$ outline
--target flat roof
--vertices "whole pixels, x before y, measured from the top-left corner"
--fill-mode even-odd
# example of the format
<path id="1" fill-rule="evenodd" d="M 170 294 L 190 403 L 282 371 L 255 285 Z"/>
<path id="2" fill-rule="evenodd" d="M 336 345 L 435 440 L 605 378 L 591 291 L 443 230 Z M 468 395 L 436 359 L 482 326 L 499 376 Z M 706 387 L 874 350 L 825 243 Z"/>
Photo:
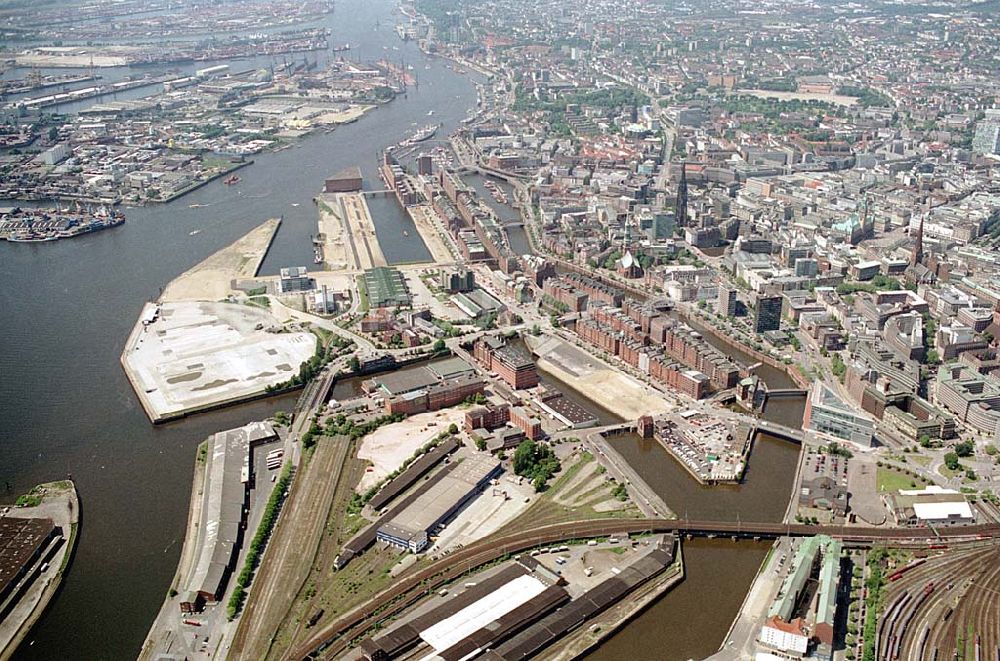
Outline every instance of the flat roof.
<path id="1" fill-rule="evenodd" d="M 349 180 L 362 179 L 362 174 L 360 168 L 357 166 L 349 166 L 339 171 L 326 179 L 330 181 L 336 181 Z"/>
<path id="2" fill-rule="evenodd" d="M 403 370 L 382 375 L 373 379 L 383 391 L 392 396 L 413 392 L 427 387 L 437 382 L 439 378 L 425 366 L 417 369 Z"/>
<path id="3" fill-rule="evenodd" d="M 439 653 L 445 651 L 475 632 L 541 594 L 548 587 L 541 580 L 529 575 L 523 575 L 505 584 L 484 597 L 449 617 L 420 632 L 420 637 Z"/>
<path id="4" fill-rule="evenodd" d="M 217 595 L 226 568 L 231 561 L 235 549 L 243 519 L 249 469 L 248 463 L 251 444 L 277 436 L 272 426 L 265 422 L 253 422 L 242 427 L 215 433 L 210 443 L 201 524 L 204 537 L 198 551 L 195 568 L 187 585 L 188 590 Z"/>
<path id="5" fill-rule="evenodd" d="M 55 528 L 52 520 L 47 518 L 18 518 L 5 516 L 0 518 L 0 595 L 5 594 L 9 586 L 21 576 L 22 567 L 32 559 L 37 551 L 51 536 Z"/>
<path id="6" fill-rule="evenodd" d="M 945 502 L 916 502 L 912 504 L 914 513 L 918 519 L 927 520 L 958 519 L 974 519 L 970 505 L 964 500 L 956 500 Z"/>
<path id="7" fill-rule="evenodd" d="M 427 365 L 425 368 L 442 379 L 450 378 L 475 371 L 472 365 L 463 359 L 457 356 L 434 362 Z"/>
<path id="8" fill-rule="evenodd" d="M 479 483 L 500 466 L 500 462 L 491 456 L 478 454 L 467 457 L 458 464 L 431 489 L 419 497 L 404 510 L 398 514 L 388 523 L 394 530 L 415 533 L 429 530 L 458 503 L 462 501 Z"/>

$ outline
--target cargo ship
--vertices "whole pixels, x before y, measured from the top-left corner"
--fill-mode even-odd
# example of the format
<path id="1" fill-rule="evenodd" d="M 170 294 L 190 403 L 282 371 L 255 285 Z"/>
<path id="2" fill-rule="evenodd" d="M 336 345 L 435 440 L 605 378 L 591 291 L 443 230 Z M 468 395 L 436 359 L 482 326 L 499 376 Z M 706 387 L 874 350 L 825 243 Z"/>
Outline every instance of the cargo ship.
<path id="1" fill-rule="evenodd" d="M 15 208 L 0 210 L 0 238 L 12 242 L 44 242 L 73 237 L 121 225 L 125 222 L 125 216 L 122 212 L 108 209 L 102 206 L 97 211 L 44 208 Z"/>

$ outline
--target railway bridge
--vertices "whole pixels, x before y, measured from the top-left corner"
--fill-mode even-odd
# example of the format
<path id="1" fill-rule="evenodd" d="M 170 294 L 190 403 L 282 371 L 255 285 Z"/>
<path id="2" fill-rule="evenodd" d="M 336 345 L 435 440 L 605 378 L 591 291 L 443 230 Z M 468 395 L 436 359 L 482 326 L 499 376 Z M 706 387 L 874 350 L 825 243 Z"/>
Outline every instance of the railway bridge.
<path id="1" fill-rule="evenodd" d="M 647 519 L 625 520 L 605 519 L 554 524 L 516 532 L 494 534 L 440 558 L 412 574 L 401 576 L 391 587 L 335 620 L 319 628 L 306 640 L 286 653 L 284 659 L 331 658 L 345 649 L 350 641 L 360 636 L 372 626 L 389 620 L 440 587 L 479 567 L 517 553 L 567 540 L 640 533 L 672 533 L 695 536 L 769 539 L 785 536 L 801 537 L 825 534 L 855 546 L 867 546 L 882 542 L 894 545 L 939 547 L 943 544 L 1000 539 L 1000 524 L 991 524 L 942 528 L 882 528 L 781 523 L 777 522 L 703 521 L 675 519 Z"/>

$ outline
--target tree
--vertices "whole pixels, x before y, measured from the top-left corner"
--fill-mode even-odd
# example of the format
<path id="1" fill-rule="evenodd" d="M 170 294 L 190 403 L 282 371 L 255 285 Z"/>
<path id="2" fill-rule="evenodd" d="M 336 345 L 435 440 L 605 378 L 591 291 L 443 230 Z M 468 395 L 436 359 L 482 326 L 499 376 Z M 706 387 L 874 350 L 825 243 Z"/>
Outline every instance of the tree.
<path id="1" fill-rule="evenodd" d="M 954 452 L 949 452 L 944 455 L 944 460 L 945 464 L 948 469 L 953 471 L 958 469 L 960 465 L 959 459 L 958 455 Z"/>
<path id="2" fill-rule="evenodd" d="M 57 126 L 54 126 L 49 129 L 48 133 L 48 137 L 49 141 L 53 141 L 53 142 L 57 140 L 59 135 Z"/>
<path id="3" fill-rule="evenodd" d="M 537 492 L 544 491 L 547 487 L 547 482 L 560 468 L 560 462 L 549 445 L 540 444 L 530 440 L 525 440 L 516 449 L 513 461 L 514 473 L 531 479 Z"/>
<path id="4" fill-rule="evenodd" d="M 958 443 L 954 447 L 954 453 L 959 457 L 967 457 L 972 456 L 974 449 L 973 441 L 968 440 Z"/>
<path id="5" fill-rule="evenodd" d="M 450 424 L 450 425 L 448 429 L 448 433 L 452 435 L 456 435 L 459 432 L 457 424 L 454 423 Z"/>
<path id="6" fill-rule="evenodd" d="M 446 350 L 446 345 L 443 339 L 438 338 L 433 344 L 432 348 L 434 352 L 438 353 L 442 352 Z"/>
<path id="7" fill-rule="evenodd" d="M 357 356 L 351 356 L 348 362 L 348 366 L 351 371 L 356 372 L 360 372 L 360 362 Z"/>

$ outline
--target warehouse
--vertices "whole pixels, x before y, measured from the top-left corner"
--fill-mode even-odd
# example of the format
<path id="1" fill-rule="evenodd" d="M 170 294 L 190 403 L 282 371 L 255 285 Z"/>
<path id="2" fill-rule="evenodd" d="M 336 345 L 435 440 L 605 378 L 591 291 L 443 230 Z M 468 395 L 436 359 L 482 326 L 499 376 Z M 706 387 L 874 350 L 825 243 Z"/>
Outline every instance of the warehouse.
<path id="1" fill-rule="evenodd" d="M 229 577 L 235 568 L 240 548 L 243 541 L 253 479 L 250 457 L 250 449 L 260 444 L 276 440 L 277 434 L 269 423 L 255 422 L 242 427 L 217 433 L 209 441 L 203 493 L 201 528 L 203 532 L 200 546 L 197 551 L 196 562 L 180 604 L 181 610 L 187 612 L 200 610 L 204 603 L 217 601 L 221 598 Z"/>
<path id="2" fill-rule="evenodd" d="M 28 575 L 31 568 L 42 555 L 50 541 L 61 536 L 62 530 L 53 524 L 51 519 L 0 517 L 0 605 L 4 602 L 23 578 Z M 5 613 L 0 611 L 0 621 Z"/>
<path id="3" fill-rule="evenodd" d="M 453 516 L 491 480 L 501 472 L 501 463 L 494 458 L 482 455 L 473 455 L 466 458 L 431 490 L 424 494 L 390 521 L 380 526 L 377 532 L 378 540 L 415 553 L 425 549 L 429 542 L 429 536 L 435 529 Z"/>
<path id="4" fill-rule="evenodd" d="M 364 658 L 369 660 L 396 658 L 420 645 L 428 645 L 427 654 L 417 654 L 415 658 L 431 657 L 448 661 L 471 657 L 475 652 L 511 635 L 524 626 L 566 602 L 568 596 L 558 577 L 532 559 L 523 555 L 518 562 L 507 565 L 494 574 L 469 584 L 461 591 L 449 596 L 431 609 L 392 629 L 373 638 L 365 639 L 360 646 Z"/>
<path id="5" fill-rule="evenodd" d="M 615 575 L 603 581 L 571 602 L 535 621 L 499 645 L 495 646 L 482 657 L 488 661 L 509 661 L 531 658 L 558 639 L 581 626 L 620 600 L 629 593 L 652 578 L 660 574 L 674 562 L 676 541 L 672 536 L 666 536 L 654 549 L 620 571 Z"/>
<path id="6" fill-rule="evenodd" d="M 396 269 L 388 267 L 375 267 L 364 272 L 364 283 L 370 308 L 391 307 L 405 307 L 410 305 L 411 298 L 402 273 Z"/>

